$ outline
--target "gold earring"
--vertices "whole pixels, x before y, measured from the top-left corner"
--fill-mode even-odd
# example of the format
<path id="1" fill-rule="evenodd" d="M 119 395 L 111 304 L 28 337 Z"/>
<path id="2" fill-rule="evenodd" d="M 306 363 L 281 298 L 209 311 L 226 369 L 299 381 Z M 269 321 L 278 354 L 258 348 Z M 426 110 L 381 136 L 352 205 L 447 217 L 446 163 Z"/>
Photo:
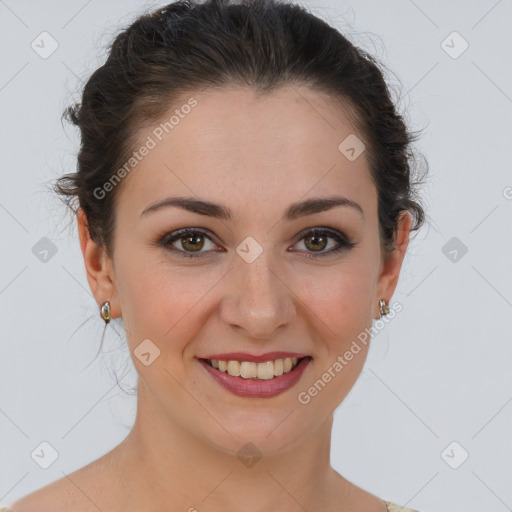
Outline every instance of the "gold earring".
<path id="1" fill-rule="evenodd" d="M 380 318 L 385 315 L 387 315 L 390 311 L 389 307 L 389 302 L 384 299 L 381 299 L 379 302 L 380 314 L 379 318 Z"/>
<path id="2" fill-rule="evenodd" d="M 101 309 L 100 313 L 102 318 L 105 322 L 105 324 L 108 324 L 110 320 L 110 303 L 111 302 L 107 301 L 101 306 Z"/>

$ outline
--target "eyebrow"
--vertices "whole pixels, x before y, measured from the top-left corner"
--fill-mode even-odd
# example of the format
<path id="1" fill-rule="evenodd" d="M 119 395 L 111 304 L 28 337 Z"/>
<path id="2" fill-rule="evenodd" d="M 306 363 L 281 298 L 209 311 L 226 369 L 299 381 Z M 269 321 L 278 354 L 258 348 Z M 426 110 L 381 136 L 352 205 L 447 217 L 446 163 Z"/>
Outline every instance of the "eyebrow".
<path id="1" fill-rule="evenodd" d="M 152 204 L 145 208 L 141 214 L 143 216 L 165 207 L 178 207 L 194 213 L 229 221 L 233 219 L 233 213 L 230 208 L 213 202 L 192 197 L 169 197 Z M 339 206 L 349 207 L 358 211 L 364 219 L 364 212 L 361 206 L 356 202 L 343 196 L 336 195 L 322 198 L 312 198 L 297 202 L 290 205 L 283 214 L 282 219 L 290 221 L 309 215 L 326 211 Z"/>

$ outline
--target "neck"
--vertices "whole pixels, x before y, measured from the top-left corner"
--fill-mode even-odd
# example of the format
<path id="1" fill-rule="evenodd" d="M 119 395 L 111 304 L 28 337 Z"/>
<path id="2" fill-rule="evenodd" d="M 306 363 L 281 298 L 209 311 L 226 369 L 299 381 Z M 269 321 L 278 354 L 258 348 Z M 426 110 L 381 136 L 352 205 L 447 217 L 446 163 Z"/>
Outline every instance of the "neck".
<path id="1" fill-rule="evenodd" d="M 228 453 L 211 444 L 209 440 L 197 437 L 165 414 L 140 379 L 136 421 L 128 437 L 117 447 L 119 458 L 118 468 L 124 488 L 123 492 L 127 502 L 132 509 L 168 510 L 171 503 L 176 510 L 222 510 L 226 512 L 237 512 L 242 509 L 248 512 L 276 509 L 283 510 L 341 510 L 340 503 L 348 497 L 350 484 L 330 467 L 330 440 L 333 417 L 332 413 L 316 432 L 309 432 L 307 436 L 285 451 L 258 459 L 248 446 L 248 457 L 239 456 L 236 452 Z"/>

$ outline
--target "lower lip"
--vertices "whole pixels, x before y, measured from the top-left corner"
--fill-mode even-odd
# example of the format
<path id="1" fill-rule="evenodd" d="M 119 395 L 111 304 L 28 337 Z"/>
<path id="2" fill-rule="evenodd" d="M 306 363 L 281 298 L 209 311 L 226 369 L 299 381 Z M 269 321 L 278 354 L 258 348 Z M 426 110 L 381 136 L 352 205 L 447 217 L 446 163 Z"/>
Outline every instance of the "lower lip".
<path id="1" fill-rule="evenodd" d="M 297 383 L 305 369 L 311 361 L 311 357 L 306 357 L 300 361 L 292 371 L 273 378 L 268 380 L 245 379 L 241 377 L 235 377 L 212 367 L 205 360 L 198 359 L 199 362 L 213 379 L 226 389 L 236 395 L 244 397 L 265 398 L 272 397 L 280 394 L 289 389 Z"/>

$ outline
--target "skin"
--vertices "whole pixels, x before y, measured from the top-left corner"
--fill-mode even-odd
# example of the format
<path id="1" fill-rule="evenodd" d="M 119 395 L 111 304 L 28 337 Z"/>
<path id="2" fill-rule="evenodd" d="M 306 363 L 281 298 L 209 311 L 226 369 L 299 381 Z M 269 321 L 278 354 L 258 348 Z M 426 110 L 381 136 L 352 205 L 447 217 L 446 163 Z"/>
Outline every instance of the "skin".
<path id="1" fill-rule="evenodd" d="M 370 175 L 365 152 L 352 162 L 337 150 L 341 141 L 356 131 L 341 108 L 334 108 L 328 97 L 303 87 L 286 86 L 259 100 L 250 88 L 226 88 L 193 94 L 199 105 L 137 165 L 122 183 L 116 212 L 115 249 L 112 261 L 90 237 L 83 212 L 78 215 L 79 237 L 89 284 L 99 306 L 110 299 L 112 319 L 122 316 L 134 365 L 139 375 L 137 416 L 132 431 L 122 443 L 101 458 L 14 504 L 14 512 L 49 509 L 86 511 L 159 510 L 237 511 L 259 512 L 263 510 L 385 512 L 385 502 L 341 477 L 330 465 L 330 442 L 333 412 L 353 387 L 365 363 L 369 345 L 360 344 L 362 349 L 308 405 L 299 404 L 296 394 L 309 388 L 379 315 L 379 298 L 392 298 L 409 239 L 411 216 L 406 212 L 400 219 L 394 254 L 384 259 L 379 239 L 376 190 Z M 282 349 L 309 354 L 314 358 L 295 387 L 273 398 L 244 398 L 235 396 L 214 382 L 194 358 L 208 354 L 237 350 L 258 353 Z M 234 221 L 215 219 L 170 206 L 141 217 L 141 212 L 155 201 L 176 195 L 197 196 L 232 208 Z M 291 221 L 280 219 L 288 204 L 311 197 L 325 197 L 337 192 L 360 204 L 365 216 L 346 205 Z M 327 226 L 345 234 L 357 246 L 316 260 L 306 257 L 315 252 L 315 243 L 296 236 L 304 229 Z M 177 250 L 197 249 L 210 255 L 194 260 L 169 251 L 156 243 L 164 234 L 186 227 L 203 228 L 212 235 L 184 248 L 179 238 L 173 245 Z M 246 263 L 235 250 L 248 235 L 254 238 L 264 251 L 253 263 Z M 160 349 L 160 356 L 147 367 L 132 352 L 148 337 Z M 249 469 L 237 457 L 238 450 L 250 441 L 264 456 Z M 338 243 L 331 238 L 317 249 L 325 254 Z M 141 141 L 152 131 L 141 132 Z"/>

